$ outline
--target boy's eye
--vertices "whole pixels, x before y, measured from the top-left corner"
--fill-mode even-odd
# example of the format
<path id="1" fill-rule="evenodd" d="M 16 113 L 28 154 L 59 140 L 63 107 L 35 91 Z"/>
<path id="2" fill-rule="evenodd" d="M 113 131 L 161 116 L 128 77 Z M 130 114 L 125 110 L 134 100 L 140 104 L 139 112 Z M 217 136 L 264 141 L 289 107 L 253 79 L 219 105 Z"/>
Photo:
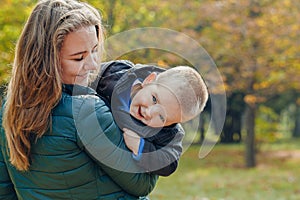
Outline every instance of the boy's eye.
<path id="1" fill-rule="evenodd" d="M 155 105 L 157 102 L 157 101 L 156 97 L 152 95 L 152 100 Z"/>
<path id="2" fill-rule="evenodd" d="M 159 117 L 163 123 L 165 122 L 165 118 L 161 115 L 159 115 Z"/>

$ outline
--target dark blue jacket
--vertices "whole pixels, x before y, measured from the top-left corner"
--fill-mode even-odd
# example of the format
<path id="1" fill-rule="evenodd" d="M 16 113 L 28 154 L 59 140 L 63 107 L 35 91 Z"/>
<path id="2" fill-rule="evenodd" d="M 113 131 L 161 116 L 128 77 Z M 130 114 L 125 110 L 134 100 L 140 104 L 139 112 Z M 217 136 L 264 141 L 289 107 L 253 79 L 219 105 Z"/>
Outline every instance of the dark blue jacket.
<path id="1" fill-rule="evenodd" d="M 184 136 L 184 130 L 180 124 L 174 124 L 166 127 L 158 128 L 149 127 L 132 117 L 129 112 L 129 108 L 131 100 L 130 97 L 131 86 L 136 79 L 144 80 L 151 72 L 155 72 L 159 73 L 165 70 L 164 69 L 150 65 L 135 65 L 129 61 L 123 60 L 116 61 L 111 61 L 102 64 L 100 72 L 97 79 L 92 83 L 92 87 L 102 96 L 106 99 L 106 101 L 111 108 L 115 121 L 120 128 L 127 128 L 132 130 L 145 139 L 144 147 L 142 151 L 142 155 L 137 159 L 137 163 L 147 171 L 163 176 L 168 176 L 176 170 L 179 158 L 182 152 L 182 140 Z"/>

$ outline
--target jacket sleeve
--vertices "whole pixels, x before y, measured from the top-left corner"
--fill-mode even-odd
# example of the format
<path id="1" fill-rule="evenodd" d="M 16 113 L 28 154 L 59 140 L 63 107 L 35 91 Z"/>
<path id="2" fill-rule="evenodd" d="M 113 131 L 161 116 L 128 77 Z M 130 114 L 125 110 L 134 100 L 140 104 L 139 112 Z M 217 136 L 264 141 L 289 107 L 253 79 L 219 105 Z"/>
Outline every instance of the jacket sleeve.
<path id="1" fill-rule="evenodd" d="M 0 111 L 0 199 L 4 199 L 11 200 L 17 199 L 16 193 L 14 189 L 14 186 L 9 176 L 9 172 L 8 174 L 6 163 L 4 159 L 4 152 L 6 151 L 3 138 L 4 138 L 4 131 L 2 127 L 2 111 Z"/>
<path id="2" fill-rule="evenodd" d="M 83 102 L 74 102 L 73 105 L 74 118 L 76 127 L 78 132 L 78 138 L 79 144 L 98 164 L 122 189 L 130 194 L 137 196 L 144 196 L 149 194 L 153 190 L 157 180 L 157 176 L 149 173 L 145 173 L 145 170 L 139 167 L 132 158 L 131 153 L 126 147 L 121 132 L 114 122 L 111 113 L 102 100 L 95 96 L 96 97 L 86 98 L 83 101 L 79 99 L 77 100 Z"/>
<path id="3" fill-rule="evenodd" d="M 16 193 L 15 192 L 14 187 L 11 181 L 7 170 L 6 165 L 3 158 L 2 151 L 0 151 L 0 175 L 1 173 L 0 180 L 0 199 L 5 199 L 10 200 L 17 199 Z"/>
<path id="4" fill-rule="evenodd" d="M 148 171 L 154 174 L 156 174 L 160 176 L 168 176 L 175 172 L 176 168 L 177 169 L 179 157 L 179 154 L 174 154 L 172 149 L 168 148 L 168 150 L 164 149 L 165 150 L 159 150 L 153 143 L 146 140 L 145 139 L 144 151 L 143 149 L 143 154 L 139 160 L 137 161 L 138 165 L 142 167 Z M 144 152 L 146 148 L 149 152 Z M 159 153 L 155 152 L 159 151 Z"/>
<path id="5" fill-rule="evenodd" d="M 182 151 L 182 140 L 184 136 L 184 131 L 180 124 L 177 124 L 171 127 L 161 129 L 157 134 L 151 137 L 145 139 L 144 149 L 143 150 L 142 155 L 138 161 L 138 165 L 142 167 L 148 171 L 161 176 L 168 176 L 172 174 L 176 170 L 178 165 L 178 161 L 181 155 Z"/>

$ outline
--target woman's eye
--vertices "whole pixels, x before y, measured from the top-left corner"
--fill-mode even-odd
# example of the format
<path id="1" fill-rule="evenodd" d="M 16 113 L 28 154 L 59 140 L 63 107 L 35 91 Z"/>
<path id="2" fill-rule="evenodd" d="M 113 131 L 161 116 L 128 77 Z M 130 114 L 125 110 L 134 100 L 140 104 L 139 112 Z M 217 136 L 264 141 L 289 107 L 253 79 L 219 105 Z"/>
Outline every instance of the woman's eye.
<path id="1" fill-rule="evenodd" d="M 157 102 L 157 101 L 156 97 L 152 95 L 152 100 L 155 105 Z"/>
<path id="2" fill-rule="evenodd" d="M 82 61 L 83 60 L 83 56 L 82 56 L 78 58 L 73 59 L 76 61 Z"/>

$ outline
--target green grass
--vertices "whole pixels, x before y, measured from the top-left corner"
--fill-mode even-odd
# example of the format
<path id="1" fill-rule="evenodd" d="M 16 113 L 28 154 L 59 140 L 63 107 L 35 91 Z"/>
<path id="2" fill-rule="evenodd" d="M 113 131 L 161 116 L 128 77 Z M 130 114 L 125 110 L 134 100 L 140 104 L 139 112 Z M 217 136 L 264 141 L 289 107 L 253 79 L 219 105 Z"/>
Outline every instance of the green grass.
<path id="1" fill-rule="evenodd" d="M 189 200 L 300 200 L 300 140 L 283 140 L 283 141 L 271 144 L 260 144 L 257 156 L 257 167 L 249 169 L 244 167 L 244 148 L 243 144 L 233 145 L 216 145 L 210 153 L 203 159 L 198 158 L 200 146 L 192 145 L 183 155 L 180 161 L 177 171 L 169 177 L 160 177 L 156 187 L 150 196 L 151 200 L 164 200 L 168 199 Z"/>

